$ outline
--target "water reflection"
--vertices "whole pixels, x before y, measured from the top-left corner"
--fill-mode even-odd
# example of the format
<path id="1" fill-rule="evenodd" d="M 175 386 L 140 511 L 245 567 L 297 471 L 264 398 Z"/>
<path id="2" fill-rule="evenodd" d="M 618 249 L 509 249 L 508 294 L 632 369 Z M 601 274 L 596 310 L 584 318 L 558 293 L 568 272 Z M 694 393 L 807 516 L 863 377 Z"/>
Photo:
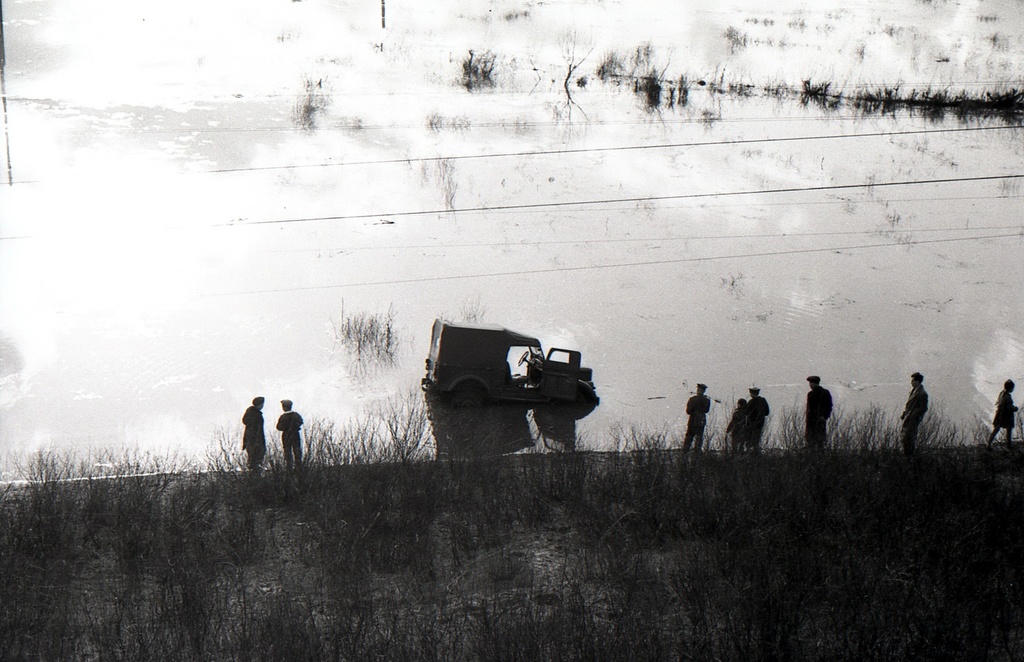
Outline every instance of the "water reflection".
<path id="1" fill-rule="evenodd" d="M 451 406 L 449 398 L 433 394 L 424 394 L 427 415 L 431 425 L 436 445 L 438 459 L 495 457 L 531 449 L 561 452 L 570 452 L 576 449 L 577 432 L 576 423 L 595 410 L 595 404 L 542 404 L 496 403 L 476 408 L 456 408 Z"/>

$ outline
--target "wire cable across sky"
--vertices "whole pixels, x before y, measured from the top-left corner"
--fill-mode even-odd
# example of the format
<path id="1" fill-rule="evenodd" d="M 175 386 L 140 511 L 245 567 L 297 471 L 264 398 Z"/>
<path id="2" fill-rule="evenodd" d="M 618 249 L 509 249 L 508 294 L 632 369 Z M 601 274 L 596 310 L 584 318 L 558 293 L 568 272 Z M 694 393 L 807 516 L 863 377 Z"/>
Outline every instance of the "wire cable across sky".
<path id="1" fill-rule="evenodd" d="M 399 210 L 352 214 L 283 218 L 248 221 L 232 221 L 215 224 L 211 227 L 239 227 L 331 221 L 361 220 L 371 218 L 392 218 L 450 214 L 457 213 L 486 213 L 499 211 L 597 207 L 615 204 L 631 204 L 746 196 L 831 192 L 848 190 L 948 184 L 957 183 L 977 183 L 1004 180 L 1018 180 L 1024 178 L 1024 172 L 970 177 L 959 177 L 827 185 L 694 193 L 590 199 L 480 206 L 452 209 L 439 208 L 416 210 Z"/>
<path id="2" fill-rule="evenodd" d="M 694 256 L 682 258 L 625 262 L 602 264 L 486 272 L 470 274 L 452 274 L 353 282 L 291 287 L 248 290 L 205 294 L 204 297 L 217 297 L 313 291 L 374 286 L 394 285 L 545 274 L 603 270 L 728 260 L 789 256 L 818 253 L 853 251 L 989 240 L 1024 236 L 1021 232 L 1012 232 L 977 236 L 919 240 L 908 240 L 810 248 L 753 252 L 707 256 Z"/>
<path id="3" fill-rule="evenodd" d="M 417 157 L 279 165 L 237 167 L 194 171 L 194 174 L 218 174 L 242 172 L 345 167 L 450 161 L 457 161 L 502 158 L 554 156 L 567 156 L 592 153 L 612 153 L 616 152 L 709 147 L 720 146 L 745 146 L 763 144 L 890 137 L 943 134 L 988 131 L 1020 130 L 1022 125 L 1005 125 L 1003 126 L 967 127 L 845 134 L 823 134 L 800 136 L 704 141 L 698 141 L 616 146 L 539 150 L 524 150 L 461 155 L 444 155 L 425 157 Z"/>

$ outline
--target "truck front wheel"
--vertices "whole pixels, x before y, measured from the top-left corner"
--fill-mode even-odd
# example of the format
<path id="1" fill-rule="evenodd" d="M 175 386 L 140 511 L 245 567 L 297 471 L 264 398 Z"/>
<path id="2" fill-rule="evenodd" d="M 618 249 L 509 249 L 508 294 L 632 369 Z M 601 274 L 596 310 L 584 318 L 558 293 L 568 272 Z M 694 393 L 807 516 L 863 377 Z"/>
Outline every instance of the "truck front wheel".
<path id="1" fill-rule="evenodd" d="M 599 403 L 599 398 L 593 388 L 589 384 L 579 383 L 577 389 L 577 402 L 590 403 L 595 404 Z"/>

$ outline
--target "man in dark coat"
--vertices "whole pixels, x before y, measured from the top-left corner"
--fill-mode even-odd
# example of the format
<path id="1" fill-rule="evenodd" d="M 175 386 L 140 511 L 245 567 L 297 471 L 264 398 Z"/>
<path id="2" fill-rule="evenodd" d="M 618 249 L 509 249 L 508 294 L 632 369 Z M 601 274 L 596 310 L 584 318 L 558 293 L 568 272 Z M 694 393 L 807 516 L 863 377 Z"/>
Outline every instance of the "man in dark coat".
<path id="1" fill-rule="evenodd" d="M 252 405 L 245 410 L 242 421 L 244 427 L 242 449 L 246 451 L 248 459 L 249 470 L 257 474 L 260 470 L 266 451 L 264 424 L 264 419 L 261 411 L 265 401 L 264 397 L 257 397 L 252 400 Z"/>
<path id="2" fill-rule="evenodd" d="M 916 372 L 911 375 L 912 388 L 903 412 L 901 416 L 902 421 L 901 442 L 904 455 L 912 455 L 916 449 L 916 440 L 919 426 L 928 408 L 928 395 L 923 386 L 923 374 Z"/>
<path id="3" fill-rule="evenodd" d="M 766 420 L 770 413 L 770 409 L 766 399 L 761 396 L 759 387 L 751 387 L 749 390 L 750 398 L 746 406 L 747 418 L 748 442 L 751 449 L 755 451 L 759 450 L 764 427 Z"/>
<path id="4" fill-rule="evenodd" d="M 1014 405 L 1011 394 L 1016 386 L 1012 380 L 1007 380 L 1004 384 L 1004 388 L 999 395 L 996 401 L 996 410 L 993 422 L 993 430 L 988 440 L 988 448 L 991 449 L 993 442 L 1001 429 L 1006 429 L 1006 438 L 1007 448 L 1011 448 L 1013 429 L 1015 426 L 1015 414 L 1019 409 Z"/>
<path id="5" fill-rule="evenodd" d="M 819 376 L 810 376 L 806 379 L 811 387 L 807 395 L 805 438 L 807 447 L 813 449 L 824 449 L 827 437 L 827 422 L 831 415 L 833 407 L 832 397 L 829 391 L 821 386 Z"/>
<path id="6" fill-rule="evenodd" d="M 706 417 L 710 409 L 711 401 L 705 394 L 707 388 L 706 384 L 698 383 L 697 388 L 697 393 L 688 400 L 686 406 L 686 412 L 689 417 L 684 439 L 683 451 L 688 452 L 696 438 L 696 450 L 701 451 L 703 447 L 704 432 L 706 424 Z"/>
<path id="7" fill-rule="evenodd" d="M 746 399 L 740 398 L 737 403 L 726 430 L 726 433 L 731 436 L 732 444 L 732 450 L 736 452 L 746 451 L 748 443 L 747 436 L 748 436 L 747 415 L 746 407 L 747 403 Z"/>
<path id="8" fill-rule="evenodd" d="M 300 435 L 300 429 L 303 424 L 303 419 L 298 413 L 292 410 L 293 402 L 286 399 L 281 401 L 282 408 L 284 412 L 279 418 L 276 427 L 282 433 L 281 437 L 286 463 L 288 470 L 301 467 L 302 457 L 302 447 Z"/>

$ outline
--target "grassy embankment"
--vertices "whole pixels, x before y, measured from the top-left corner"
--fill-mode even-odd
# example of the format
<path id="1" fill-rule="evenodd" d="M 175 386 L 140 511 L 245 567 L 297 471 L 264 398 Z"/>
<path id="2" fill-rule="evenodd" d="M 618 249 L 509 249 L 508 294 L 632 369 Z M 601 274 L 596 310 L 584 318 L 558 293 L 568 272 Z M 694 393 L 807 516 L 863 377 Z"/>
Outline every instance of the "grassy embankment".
<path id="1" fill-rule="evenodd" d="M 277 456 L 261 477 L 235 471 L 235 439 L 207 471 L 67 482 L 77 471 L 61 458 L 44 457 L 31 467 L 31 483 L 7 489 L 0 503 L 0 659 L 679 659 L 1012 659 L 1024 654 L 1024 454 L 942 448 L 965 441 L 951 425 L 930 426 L 918 456 L 907 459 L 894 451 L 894 425 L 877 411 L 843 418 L 826 453 L 785 451 L 798 443 L 792 412 L 775 442 L 781 450 L 756 456 L 713 453 L 690 457 L 664 449 L 664 435 L 631 434 L 632 452 L 544 454 L 438 461 L 427 458 L 422 409 L 402 404 L 346 429 L 315 420 L 309 427 L 310 462 L 299 476 L 285 473 Z"/>

